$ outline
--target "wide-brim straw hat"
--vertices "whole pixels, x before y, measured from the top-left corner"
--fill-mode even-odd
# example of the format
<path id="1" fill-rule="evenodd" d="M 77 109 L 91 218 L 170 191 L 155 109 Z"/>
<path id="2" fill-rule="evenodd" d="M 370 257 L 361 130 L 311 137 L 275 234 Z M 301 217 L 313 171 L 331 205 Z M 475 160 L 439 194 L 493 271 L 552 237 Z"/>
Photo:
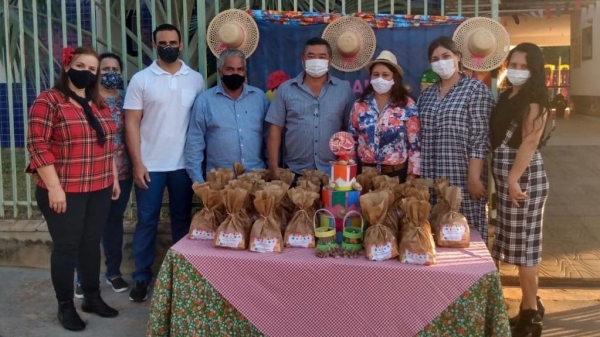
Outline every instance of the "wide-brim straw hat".
<path id="1" fill-rule="evenodd" d="M 380 63 L 385 63 L 390 65 L 396 69 L 399 74 L 403 77 L 404 76 L 404 72 L 401 66 L 399 65 L 398 65 L 396 56 L 391 52 L 386 50 L 383 50 L 378 56 L 377 58 L 371 61 L 366 65 L 365 69 L 370 73 L 371 73 L 371 69 L 375 64 Z"/>
<path id="2" fill-rule="evenodd" d="M 322 38 L 328 41 L 333 50 L 332 61 L 329 63 L 336 69 L 343 72 L 352 72 L 361 69 L 370 61 L 374 54 L 376 46 L 376 38 L 373 29 L 362 18 L 345 16 L 339 18 L 328 24 L 323 33 Z"/>
<path id="3" fill-rule="evenodd" d="M 207 43 L 212 53 L 218 57 L 223 50 L 230 48 L 234 48 L 242 51 L 247 59 L 256 50 L 259 39 L 259 32 L 258 27 L 254 19 L 247 12 L 237 9 L 230 9 L 220 13 L 211 20 L 207 30 Z"/>
<path id="4" fill-rule="evenodd" d="M 454 32 L 453 39 L 462 55 L 461 62 L 465 68 L 477 71 L 490 71 L 500 66 L 506 59 L 510 50 L 510 40 L 509 35 L 505 28 L 498 22 L 488 18 L 480 17 L 476 17 L 464 21 Z"/>

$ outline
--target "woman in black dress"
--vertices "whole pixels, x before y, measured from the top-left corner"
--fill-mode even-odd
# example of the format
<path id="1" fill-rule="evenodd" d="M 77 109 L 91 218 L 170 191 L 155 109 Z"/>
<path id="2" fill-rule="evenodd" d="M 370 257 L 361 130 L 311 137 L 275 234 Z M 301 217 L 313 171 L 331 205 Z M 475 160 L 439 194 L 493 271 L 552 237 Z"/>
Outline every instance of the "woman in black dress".
<path id="1" fill-rule="evenodd" d="M 508 54 L 507 82 L 510 87 L 500 95 L 498 102 L 492 113 L 490 125 L 493 156 L 493 172 L 498 192 L 496 231 L 492 255 L 497 261 L 518 265 L 520 282 L 523 295 L 521 307 L 518 317 L 512 320 L 515 324 L 512 336 L 540 336 L 542 329 L 543 306 L 537 297 L 539 266 L 541 254 L 543 212 L 549 186 L 539 148 L 549 110 L 549 99 L 545 83 L 544 62 L 542 53 L 538 46 L 530 43 L 521 43 Z"/>

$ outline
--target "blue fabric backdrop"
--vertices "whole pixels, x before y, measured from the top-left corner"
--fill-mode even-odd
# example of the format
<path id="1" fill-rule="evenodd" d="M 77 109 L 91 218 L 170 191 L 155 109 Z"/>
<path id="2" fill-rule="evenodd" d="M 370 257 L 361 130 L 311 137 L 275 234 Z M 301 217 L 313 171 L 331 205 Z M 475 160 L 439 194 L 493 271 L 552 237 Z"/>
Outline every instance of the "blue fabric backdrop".
<path id="1" fill-rule="evenodd" d="M 266 90 L 266 84 L 268 76 L 272 71 L 283 70 L 289 75 L 294 77 L 302 71 L 301 58 L 304 42 L 312 37 L 321 36 L 326 24 L 299 26 L 277 24 L 267 21 L 257 21 L 260 34 L 259 44 L 255 52 L 247 61 L 249 84 Z M 413 88 L 412 95 L 416 98 L 419 94 L 419 80 L 423 72 L 430 68 L 427 56 L 427 48 L 430 42 L 436 38 L 444 35 L 451 36 L 459 24 L 447 24 L 437 26 L 401 27 L 375 30 L 377 46 L 374 58 L 383 50 L 389 50 L 394 53 L 405 72 L 404 82 L 409 84 Z M 364 70 L 348 73 L 344 73 L 331 68 L 334 76 L 349 81 L 355 93 L 361 93 L 369 76 Z"/>

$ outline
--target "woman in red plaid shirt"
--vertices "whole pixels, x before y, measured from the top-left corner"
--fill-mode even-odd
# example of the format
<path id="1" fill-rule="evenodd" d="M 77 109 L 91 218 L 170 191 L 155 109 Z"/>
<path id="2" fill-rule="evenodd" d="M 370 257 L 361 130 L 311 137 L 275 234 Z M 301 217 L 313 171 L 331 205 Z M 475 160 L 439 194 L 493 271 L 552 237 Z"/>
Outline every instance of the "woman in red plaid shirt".
<path id="1" fill-rule="evenodd" d="M 58 302 L 58 318 L 65 329 L 80 330 L 86 328 L 73 305 L 74 269 L 78 264 L 84 296 L 82 311 L 95 313 L 103 317 L 115 317 L 119 312 L 107 305 L 100 296 L 99 285 L 101 233 L 109 212 L 111 200 L 119 198 L 118 174 L 114 160 L 115 154 L 114 140 L 116 127 L 106 103 L 99 94 L 99 56 L 92 48 L 80 47 L 74 50 L 65 47 L 59 79 L 53 89 L 43 91 L 33 103 L 29 112 L 27 146 L 30 158 L 28 172 L 37 174 L 36 200 L 45 219 L 53 242 L 51 261 L 51 276 Z"/>

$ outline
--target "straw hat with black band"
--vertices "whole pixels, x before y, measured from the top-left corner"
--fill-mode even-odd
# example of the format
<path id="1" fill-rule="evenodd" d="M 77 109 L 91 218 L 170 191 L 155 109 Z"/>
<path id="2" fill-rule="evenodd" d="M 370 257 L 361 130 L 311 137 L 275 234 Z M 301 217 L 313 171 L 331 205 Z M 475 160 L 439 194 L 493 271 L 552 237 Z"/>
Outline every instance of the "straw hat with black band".
<path id="1" fill-rule="evenodd" d="M 462 55 L 461 62 L 465 68 L 477 71 L 490 71 L 500 66 L 505 60 L 510 50 L 510 42 L 509 35 L 505 28 L 498 22 L 488 18 L 480 17 L 476 17 L 464 21 L 454 32 L 453 39 Z"/>
<path id="2" fill-rule="evenodd" d="M 242 51 L 247 59 L 255 51 L 259 40 L 259 32 L 258 27 L 254 19 L 247 12 L 237 9 L 230 9 L 220 13 L 211 20 L 206 33 L 208 47 L 214 55 L 218 57 L 223 50 L 230 48 L 234 48 Z"/>
<path id="3" fill-rule="evenodd" d="M 332 59 L 330 63 L 332 67 L 343 72 L 352 72 L 362 69 L 374 55 L 376 44 L 376 40 L 374 31 L 363 19 L 355 17 L 344 16 L 339 18 L 328 24 L 323 33 L 322 38 L 329 42 L 332 47 L 333 51 Z"/>

